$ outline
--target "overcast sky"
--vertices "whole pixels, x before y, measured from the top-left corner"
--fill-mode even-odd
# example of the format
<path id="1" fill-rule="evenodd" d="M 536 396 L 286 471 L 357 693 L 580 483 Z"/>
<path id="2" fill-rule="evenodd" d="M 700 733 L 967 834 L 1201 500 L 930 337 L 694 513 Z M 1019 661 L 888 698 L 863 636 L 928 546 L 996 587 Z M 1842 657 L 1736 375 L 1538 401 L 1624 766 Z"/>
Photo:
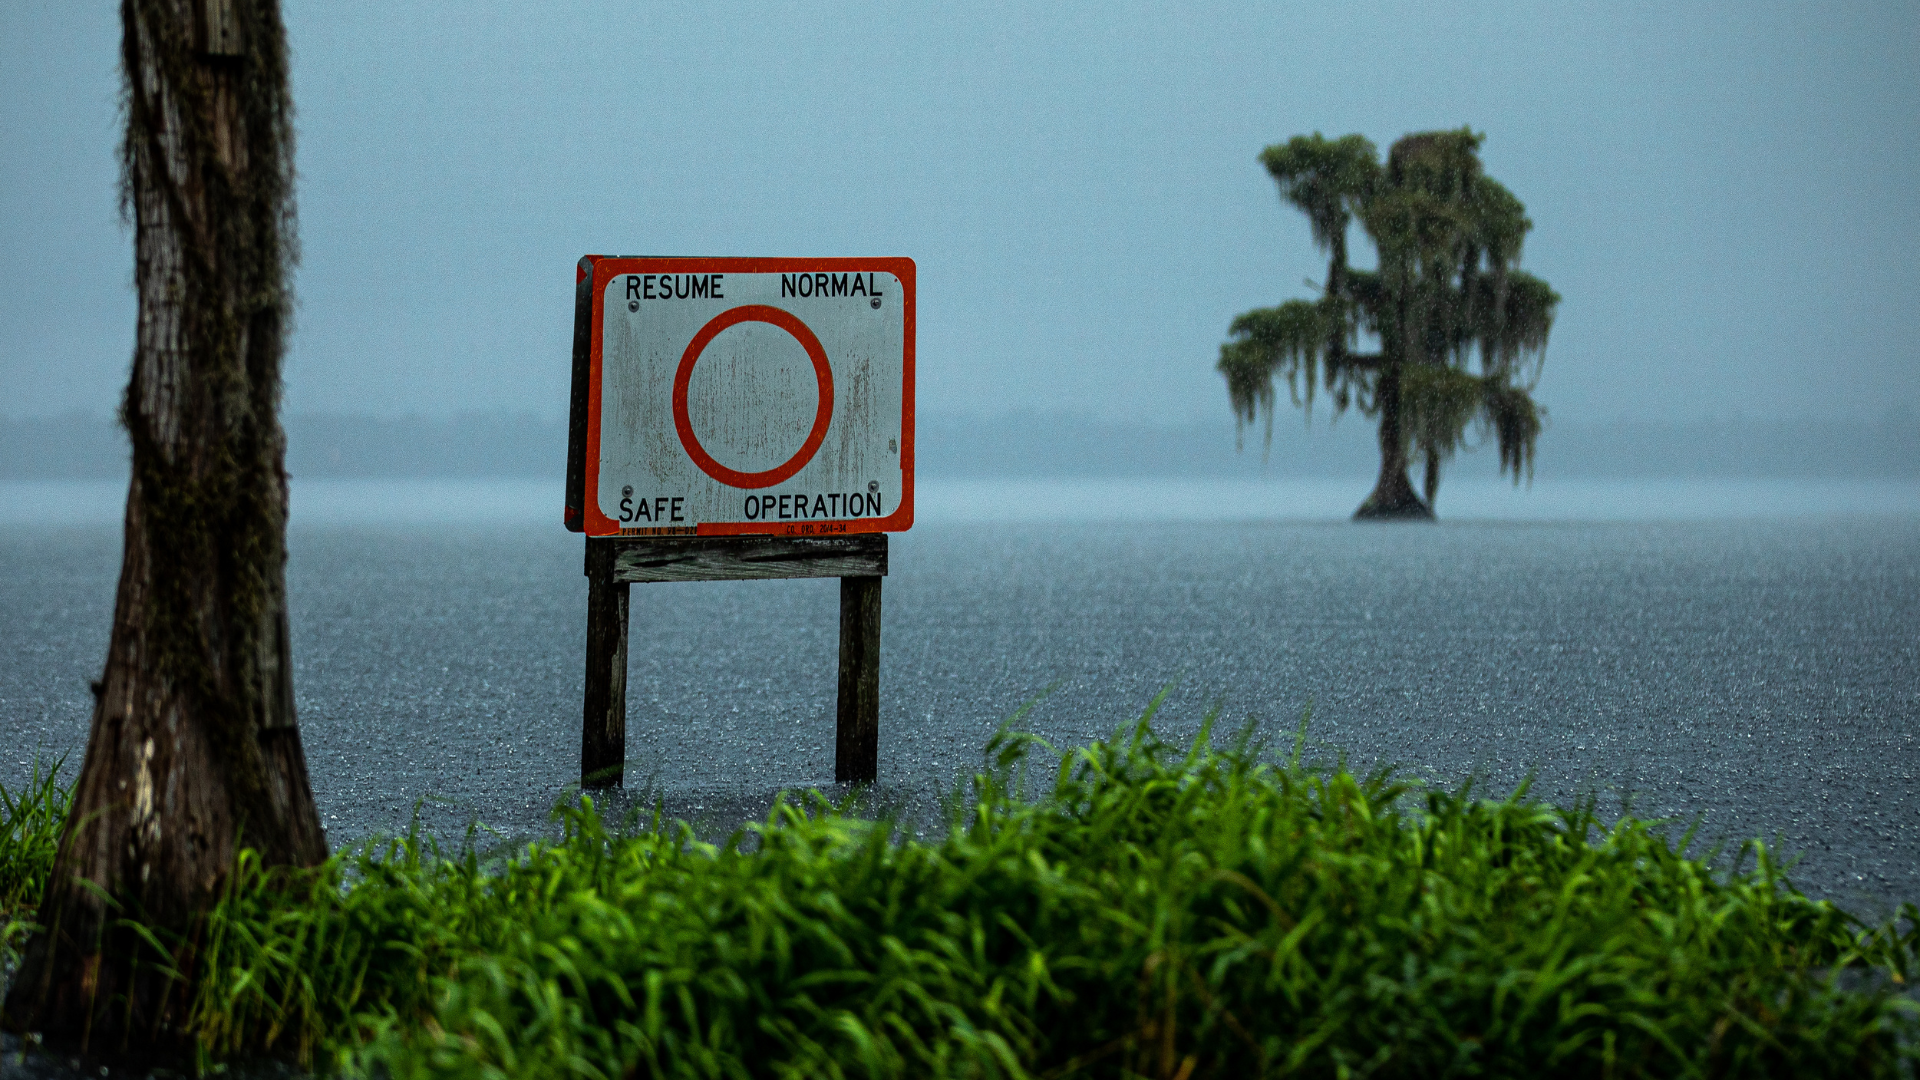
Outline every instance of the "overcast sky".
<path id="1" fill-rule="evenodd" d="M 1538 394 L 1560 421 L 1853 415 L 1876 421 L 1920 398 L 1920 4 L 1065 4 L 438 3 L 284 0 L 293 53 L 303 251 L 286 405 L 289 411 L 443 415 L 469 410 L 565 412 L 574 261 L 582 254 L 909 255 L 919 264 L 919 408 L 973 414 L 1065 409 L 1146 421 L 1227 415 L 1216 350 L 1234 313 L 1304 294 L 1325 265 L 1255 159 L 1262 147 L 1301 132 L 1363 133 L 1382 147 L 1408 131 L 1469 124 L 1486 134 L 1486 166 L 1525 202 L 1535 223 L 1523 263 L 1564 295 Z M 118 6 L 101 0 L 0 0 L 0 415 L 108 414 L 126 377 L 134 317 L 130 244 L 115 207 Z"/>

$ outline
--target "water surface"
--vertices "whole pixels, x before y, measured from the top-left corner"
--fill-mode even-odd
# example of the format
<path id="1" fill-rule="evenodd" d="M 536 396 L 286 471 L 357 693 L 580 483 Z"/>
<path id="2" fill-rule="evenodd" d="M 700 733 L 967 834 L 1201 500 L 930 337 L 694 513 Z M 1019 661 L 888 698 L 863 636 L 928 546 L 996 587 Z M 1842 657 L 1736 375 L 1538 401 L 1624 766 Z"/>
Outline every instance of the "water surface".
<path id="1" fill-rule="evenodd" d="M 1251 719 L 1284 741 L 1310 705 L 1315 746 L 1364 768 L 1389 762 L 1438 784 L 1475 776 L 1500 793 L 1533 776 L 1536 794 L 1561 801 L 1590 792 L 1644 814 L 1702 820 L 1707 838 L 1768 836 L 1800 856 L 1801 885 L 1869 908 L 1920 896 L 1920 807 L 1914 778 L 1920 711 L 1920 511 L 1912 486 L 1628 486 L 1552 495 L 1569 503 L 1559 517 L 1501 512 L 1511 489 L 1452 492 L 1454 511 L 1438 526 L 1361 526 L 1341 520 L 1355 484 L 1200 487 L 1166 483 L 928 485 L 920 526 L 894 539 L 884 596 L 880 792 L 923 816 L 1005 717 L 1039 697 L 1026 724 L 1062 748 L 1110 733 L 1171 685 L 1162 725 L 1184 737 L 1213 709 L 1229 727 Z M 335 482 L 297 486 L 289 575 L 299 711 L 318 804 L 336 845 L 403 826 L 420 799 L 433 826 L 454 832 L 474 817 L 513 836 L 534 832 L 577 774 L 585 599 L 580 540 L 547 523 L 548 485 Z M 776 790 L 831 781 L 838 601 L 832 580 L 635 586 L 629 692 L 630 803 L 651 800 L 722 826 L 762 810 Z M 0 524 L 0 783 L 17 784 L 34 751 L 79 753 L 105 642 L 117 561 L 117 493 L 57 493 L 82 509 L 58 527 Z M 1019 509 L 1046 500 L 1064 511 L 1048 522 Z M 1213 512 L 1229 496 L 1258 513 Z"/>

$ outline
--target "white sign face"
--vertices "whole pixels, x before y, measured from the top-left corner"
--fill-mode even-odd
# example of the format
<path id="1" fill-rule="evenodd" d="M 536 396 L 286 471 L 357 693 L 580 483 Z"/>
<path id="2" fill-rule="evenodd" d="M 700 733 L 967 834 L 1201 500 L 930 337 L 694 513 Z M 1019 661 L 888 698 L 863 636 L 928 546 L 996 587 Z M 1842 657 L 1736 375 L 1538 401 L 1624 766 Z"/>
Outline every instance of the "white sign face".
<path id="1" fill-rule="evenodd" d="M 586 393 L 575 392 L 574 462 L 570 462 L 569 525 L 591 535 L 660 536 L 756 533 L 802 536 L 905 530 L 912 522 L 914 266 L 908 259 L 587 258 L 581 268 L 585 325 L 576 327 L 576 381 L 586 375 Z"/>

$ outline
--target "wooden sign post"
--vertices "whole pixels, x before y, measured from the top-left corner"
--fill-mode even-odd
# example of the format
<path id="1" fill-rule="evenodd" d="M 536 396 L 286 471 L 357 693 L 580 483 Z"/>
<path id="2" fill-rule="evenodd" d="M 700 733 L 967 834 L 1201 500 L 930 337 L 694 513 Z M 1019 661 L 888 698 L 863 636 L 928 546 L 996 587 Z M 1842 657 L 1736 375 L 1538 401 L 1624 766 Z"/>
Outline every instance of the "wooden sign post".
<path id="1" fill-rule="evenodd" d="M 887 532 L 908 529 L 913 515 L 914 266 L 908 259 L 719 259 L 586 256 L 578 268 L 566 524 L 587 536 L 588 630 L 581 761 L 583 786 L 616 786 L 623 782 L 630 585 L 640 583 L 818 577 L 842 579 L 835 780 L 867 783 L 877 776 L 881 579 L 887 574 Z"/>

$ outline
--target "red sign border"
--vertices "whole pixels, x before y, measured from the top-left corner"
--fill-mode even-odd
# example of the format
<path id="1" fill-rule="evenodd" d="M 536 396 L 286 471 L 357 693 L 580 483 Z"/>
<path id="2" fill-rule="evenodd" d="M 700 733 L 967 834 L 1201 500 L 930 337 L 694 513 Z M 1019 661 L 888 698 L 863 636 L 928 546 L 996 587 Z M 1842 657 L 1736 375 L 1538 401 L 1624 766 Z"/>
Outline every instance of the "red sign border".
<path id="1" fill-rule="evenodd" d="M 895 511 L 883 517 L 797 522 L 700 523 L 696 535 L 818 535 L 905 531 L 912 526 L 914 501 L 916 287 L 916 268 L 912 259 L 903 257 L 858 258 L 624 257 L 587 256 L 593 267 L 590 364 L 587 398 L 584 489 L 581 493 L 583 530 L 588 537 L 622 535 L 621 523 L 605 516 L 598 503 L 602 390 L 602 343 L 605 291 L 614 277 L 628 274 L 785 273 L 820 272 L 879 272 L 891 274 L 901 282 L 904 298 L 902 408 L 899 458 L 902 475 L 902 493 Z"/>

